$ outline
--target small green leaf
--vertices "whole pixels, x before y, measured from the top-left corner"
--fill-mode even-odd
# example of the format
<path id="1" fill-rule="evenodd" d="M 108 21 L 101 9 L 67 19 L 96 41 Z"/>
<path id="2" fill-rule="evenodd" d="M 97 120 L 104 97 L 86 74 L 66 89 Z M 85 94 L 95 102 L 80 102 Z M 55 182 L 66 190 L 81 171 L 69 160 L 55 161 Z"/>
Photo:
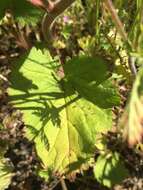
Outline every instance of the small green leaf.
<path id="1" fill-rule="evenodd" d="M 13 176 L 12 169 L 13 169 L 12 167 L 5 158 L 1 155 L 0 156 L 0 190 L 5 190 L 10 185 L 12 176 Z"/>
<path id="2" fill-rule="evenodd" d="M 102 155 L 100 155 L 97 160 L 94 167 L 94 175 L 98 182 L 102 183 L 101 184 L 110 188 L 114 185 L 117 184 L 121 183 L 125 178 L 129 176 L 128 172 L 120 158 L 120 155 L 116 152 L 110 155 L 108 154 Z"/>
<path id="3" fill-rule="evenodd" d="M 87 97 L 88 93 L 82 96 L 81 91 L 76 84 L 72 82 L 68 76 L 71 72 L 65 67 L 65 79 L 57 80 L 56 72 L 59 62 L 52 59 L 48 51 L 43 51 L 33 48 L 29 53 L 20 59 L 18 61 L 13 67 L 10 79 L 11 83 L 11 86 L 8 91 L 10 96 L 10 102 L 16 107 L 22 111 L 23 115 L 23 120 L 27 128 L 27 137 L 35 142 L 37 153 L 43 164 L 44 171 L 48 171 L 50 173 L 58 172 L 61 174 L 73 172 L 77 171 L 85 166 L 94 156 L 96 139 L 96 135 L 101 132 L 105 132 L 112 128 L 112 111 L 111 106 L 106 105 L 106 100 L 108 100 L 108 95 L 104 101 L 106 108 L 100 107 L 100 104 L 96 98 L 96 93 L 90 98 Z M 91 78 L 88 82 L 99 84 L 106 79 L 104 72 L 102 77 L 99 75 Z M 93 68 L 94 64 L 98 64 L 96 58 L 93 65 L 89 68 L 85 70 L 85 75 L 87 79 L 91 72 L 94 73 Z M 114 97 L 108 91 L 109 97 Z M 72 76 L 74 79 L 74 74 L 71 69 Z M 105 92 L 107 88 L 102 87 Z M 99 65 L 98 70 L 102 70 Z M 78 66 L 78 69 L 83 69 Z M 98 94 L 98 89 L 95 90 Z M 102 100 L 102 93 L 100 95 Z M 93 101 L 95 97 L 96 101 Z M 112 103 L 114 105 L 114 99 Z"/>

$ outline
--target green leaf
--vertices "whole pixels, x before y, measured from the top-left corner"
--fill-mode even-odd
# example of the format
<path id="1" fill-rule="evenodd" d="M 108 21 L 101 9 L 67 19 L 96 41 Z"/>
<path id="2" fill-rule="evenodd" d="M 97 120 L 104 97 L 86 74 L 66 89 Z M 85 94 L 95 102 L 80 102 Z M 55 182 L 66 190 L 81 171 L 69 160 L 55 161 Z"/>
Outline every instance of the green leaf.
<path id="1" fill-rule="evenodd" d="M 47 51 L 41 52 L 43 51 L 33 48 L 29 53 L 20 59 L 18 61 L 13 67 L 10 79 L 11 83 L 11 86 L 8 91 L 10 97 L 10 101 L 12 104 L 23 112 L 23 120 L 27 128 L 27 137 L 31 140 L 35 141 L 37 153 L 43 163 L 44 171 L 48 171 L 50 173 L 59 172 L 60 174 L 73 172 L 81 168 L 86 167 L 94 155 L 96 139 L 96 135 L 101 132 L 105 132 L 112 127 L 112 112 L 110 107 L 103 108 L 98 105 L 98 99 L 96 100 L 97 106 L 94 102 L 94 96 L 96 99 L 96 93 L 91 100 L 85 96 L 81 96 L 79 88 L 68 78 L 68 68 L 65 68 L 65 79 L 57 80 L 56 72 L 59 62 L 52 59 Z M 101 78 L 103 82 L 103 77 L 101 76 L 96 78 L 92 78 L 93 82 L 100 84 Z M 86 71 L 88 72 L 92 72 L 92 67 Z M 94 64 L 98 64 L 96 58 Z M 106 103 L 105 99 L 103 103 Z M 79 67 L 78 69 L 83 69 Z M 101 98 L 102 100 L 102 93 Z"/>
<path id="2" fill-rule="evenodd" d="M 0 20 L 4 17 L 6 9 L 7 10 L 11 10 L 12 14 L 13 14 L 15 19 L 16 19 L 17 22 L 18 20 L 21 25 L 30 24 L 34 25 L 38 22 L 42 15 L 43 14 L 41 10 L 35 7 L 25 0 L 1 0 L 0 3 Z"/>
<path id="3" fill-rule="evenodd" d="M 106 155 L 100 155 L 97 160 L 94 167 L 94 175 L 95 177 L 101 184 L 110 188 L 114 185 L 117 184 L 121 183 L 125 178 L 129 176 L 128 172 L 123 163 L 120 159 L 120 157 L 118 153 L 116 152 L 110 155 L 104 154 Z"/>
<path id="4" fill-rule="evenodd" d="M 92 102 L 98 106 L 104 108 L 108 108 L 117 105 L 119 105 L 120 101 L 120 99 L 118 95 L 117 94 L 117 90 L 113 86 L 110 80 L 106 80 L 109 78 L 108 67 L 108 66 L 107 62 L 99 57 L 95 57 L 95 58 L 83 56 L 82 57 L 74 58 L 64 65 L 64 69 L 66 77 L 68 80 L 80 95 Z"/>
<path id="5" fill-rule="evenodd" d="M 4 189 L 8 188 L 9 184 L 11 183 L 11 179 L 13 175 L 12 171 L 12 167 L 5 158 L 1 155 L 0 156 L 0 190 L 4 190 Z"/>

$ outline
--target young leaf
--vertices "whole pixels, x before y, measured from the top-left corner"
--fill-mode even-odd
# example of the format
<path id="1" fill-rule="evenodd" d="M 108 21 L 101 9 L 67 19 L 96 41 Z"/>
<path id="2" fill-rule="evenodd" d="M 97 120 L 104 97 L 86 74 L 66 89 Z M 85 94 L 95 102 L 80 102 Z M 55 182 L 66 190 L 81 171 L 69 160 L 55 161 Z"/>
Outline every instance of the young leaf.
<path id="1" fill-rule="evenodd" d="M 66 67 L 65 78 L 58 81 L 56 75 L 55 71 L 59 62 L 52 59 L 47 51 L 43 52 L 34 48 L 29 53 L 29 54 L 18 60 L 18 62 L 13 67 L 10 79 L 11 83 L 11 86 L 8 91 L 10 96 L 10 101 L 12 104 L 23 112 L 23 119 L 27 128 L 27 136 L 30 140 L 34 140 L 35 142 L 38 155 L 43 163 L 44 170 L 55 172 L 59 172 L 61 174 L 68 172 L 69 173 L 77 170 L 86 165 L 89 160 L 93 157 L 95 148 L 96 139 L 96 135 L 101 132 L 105 132 L 112 127 L 112 112 L 110 107 L 107 103 L 106 109 L 100 106 L 100 104 L 96 98 L 96 93 L 92 96 L 91 101 L 87 97 L 88 93 L 82 96 L 81 92 L 77 85 L 71 81 L 67 75 L 70 73 Z M 98 60 L 93 58 L 91 67 L 87 69 L 86 77 L 92 73 L 94 64 L 99 64 Z M 105 77 L 92 77 L 90 82 L 94 83 L 98 86 Z M 110 95 L 109 91 L 108 93 L 110 97 L 114 97 L 118 96 L 115 92 L 112 96 L 112 90 Z M 103 67 L 104 62 L 103 60 L 100 67 Z M 113 100 L 112 104 L 117 103 L 117 102 Z M 102 87 L 106 93 L 106 88 Z M 106 104 L 106 100 L 104 100 L 104 104 Z M 98 89 L 95 90 L 98 94 Z M 95 96 L 96 101 L 93 100 Z M 82 69 L 79 66 L 78 69 Z M 102 92 L 101 94 L 101 100 L 102 98 Z"/>
<path id="2" fill-rule="evenodd" d="M 128 175 L 128 172 L 123 163 L 120 159 L 120 155 L 116 152 L 110 155 L 104 154 L 106 155 L 100 155 L 97 160 L 94 167 L 94 175 L 97 180 L 103 185 L 109 187 L 107 188 L 111 188 L 113 185 L 121 183 L 123 179 L 124 180 Z"/>

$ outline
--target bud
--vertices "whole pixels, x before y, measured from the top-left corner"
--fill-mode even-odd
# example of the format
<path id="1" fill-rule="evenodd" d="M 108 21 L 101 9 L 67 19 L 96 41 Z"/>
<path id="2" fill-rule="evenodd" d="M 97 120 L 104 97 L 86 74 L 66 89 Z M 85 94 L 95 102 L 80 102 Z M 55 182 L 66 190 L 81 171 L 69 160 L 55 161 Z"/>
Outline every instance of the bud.
<path id="1" fill-rule="evenodd" d="M 48 12 L 52 11 L 54 7 L 54 3 L 50 1 L 46 0 L 26 0 L 35 6 L 39 8 L 41 8 Z"/>
<path id="2" fill-rule="evenodd" d="M 37 7 L 44 8 L 45 6 L 42 0 L 26 0 L 35 6 Z"/>

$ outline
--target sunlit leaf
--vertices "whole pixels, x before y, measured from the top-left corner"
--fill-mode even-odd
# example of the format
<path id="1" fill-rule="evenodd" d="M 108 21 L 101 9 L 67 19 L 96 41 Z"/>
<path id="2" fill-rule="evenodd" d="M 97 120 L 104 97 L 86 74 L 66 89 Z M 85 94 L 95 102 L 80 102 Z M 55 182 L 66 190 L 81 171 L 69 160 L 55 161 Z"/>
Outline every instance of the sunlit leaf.
<path id="1" fill-rule="evenodd" d="M 27 128 L 27 137 L 35 142 L 38 155 L 41 159 L 44 171 L 49 171 L 50 173 L 58 172 L 61 174 L 76 171 L 84 167 L 93 158 L 94 154 L 96 139 L 96 135 L 101 132 L 105 132 L 112 128 L 112 106 L 119 103 L 118 95 L 109 81 L 108 85 L 108 77 L 106 63 L 101 59 L 97 58 L 88 58 L 84 57 L 75 59 L 64 66 L 65 78 L 60 80 L 56 72 L 59 62 L 52 59 L 47 51 L 36 50 L 34 47 L 29 53 L 19 60 L 13 67 L 10 79 L 11 83 L 11 86 L 8 91 L 10 96 L 10 102 L 16 107 L 22 111 L 23 115 L 23 120 Z M 82 88 L 87 88 L 88 90 L 82 90 Z M 109 98 L 111 102 L 109 105 Z M 77 63 L 77 68 L 75 67 Z"/>
<path id="2" fill-rule="evenodd" d="M 3 155 L 0 154 L 0 190 L 4 190 L 10 185 L 12 176 L 13 176 L 12 171 L 12 167 L 8 162 L 3 156 Z"/>

